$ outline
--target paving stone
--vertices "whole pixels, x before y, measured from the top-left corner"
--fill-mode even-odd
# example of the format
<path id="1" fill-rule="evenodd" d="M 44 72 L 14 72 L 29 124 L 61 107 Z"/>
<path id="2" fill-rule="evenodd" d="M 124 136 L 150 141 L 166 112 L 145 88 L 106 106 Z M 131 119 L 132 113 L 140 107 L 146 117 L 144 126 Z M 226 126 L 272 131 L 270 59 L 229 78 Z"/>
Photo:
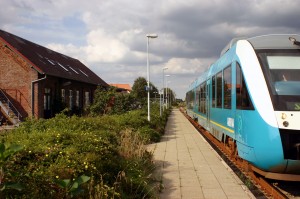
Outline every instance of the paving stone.
<path id="1" fill-rule="evenodd" d="M 223 199 L 238 199 L 255 198 L 247 188 L 211 147 L 206 141 L 196 130 L 183 115 L 179 110 L 173 110 L 169 118 L 164 135 L 159 143 L 149 145 L 148 150 L 153 152 L 154 159 L 156 162 L 158 175 L 161 175 L 162 181 L 164 188 L 159 197 L 162 199 Z"/>

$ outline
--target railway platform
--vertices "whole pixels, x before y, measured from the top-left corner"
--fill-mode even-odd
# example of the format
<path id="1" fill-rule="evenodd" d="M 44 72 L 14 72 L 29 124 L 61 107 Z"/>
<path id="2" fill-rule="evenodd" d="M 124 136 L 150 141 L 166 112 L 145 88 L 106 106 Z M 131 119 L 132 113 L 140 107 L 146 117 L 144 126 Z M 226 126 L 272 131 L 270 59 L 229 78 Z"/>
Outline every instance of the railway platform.
<path id="1" fill-rule="evenodd" d="M 149 145 L 149 150 L 153 151 L 154 157 L 157 167 L 156 171 L 158 176 L 161 176 L 162 182 L 164 188 L 160 195 L 160 199 L 238 199 L 255 198 L 245 185 L 240 180 L 230 168 L 205 140 L 202 136 L 177 108 L 171 112 L 164 135 L 159 143 Z"/>

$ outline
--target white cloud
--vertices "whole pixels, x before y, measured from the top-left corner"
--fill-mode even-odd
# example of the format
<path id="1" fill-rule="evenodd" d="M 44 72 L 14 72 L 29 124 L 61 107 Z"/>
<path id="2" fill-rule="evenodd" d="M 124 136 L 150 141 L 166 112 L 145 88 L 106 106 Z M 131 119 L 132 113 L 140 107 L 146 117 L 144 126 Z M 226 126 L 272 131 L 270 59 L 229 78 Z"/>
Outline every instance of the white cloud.
<path id="1" fill-rule="evenodd" d="M 87 41 L 88 45 L 85 48 L 85 52 L 87 57 L 87 61 L 90 62 L 117 62 L 129 51 L 128 47 L 117 38 L 110 36 L 110 34 L 100 29 L 92 31 L 87 35 Z"/>

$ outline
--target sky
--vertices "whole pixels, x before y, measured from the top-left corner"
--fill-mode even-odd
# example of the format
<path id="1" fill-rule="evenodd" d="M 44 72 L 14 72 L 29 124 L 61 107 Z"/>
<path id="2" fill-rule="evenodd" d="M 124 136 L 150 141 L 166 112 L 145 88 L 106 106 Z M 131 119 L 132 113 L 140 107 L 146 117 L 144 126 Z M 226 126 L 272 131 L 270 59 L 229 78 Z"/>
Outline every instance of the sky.
<path id="1" fill-rule="evenodd" d="M 235 37 L 249 37 L 267 34 L 292 33 L 296 34 L 300 33 L 300 0 L 84 0 L 0 0 L 0 29 L 4 30 L 33 42 L 44 46 L 61 53 L 78 59 L 108 83 L 120 83 L 133 85 L 135 79 L 139 77 L 147 78 L 147 34 L 157 34 L 159 38 L 149 39 L 149 49 L 150 81 L 160 90 L 163 86 L 163 68 L 169 68 L 164 71 L 164 75 L 171 75 L 164 78 L 168 86 L 176 93 L 176 97 L 184 99 L 189 85 L 214 62 L 218 59 L 222 49 Z"/>

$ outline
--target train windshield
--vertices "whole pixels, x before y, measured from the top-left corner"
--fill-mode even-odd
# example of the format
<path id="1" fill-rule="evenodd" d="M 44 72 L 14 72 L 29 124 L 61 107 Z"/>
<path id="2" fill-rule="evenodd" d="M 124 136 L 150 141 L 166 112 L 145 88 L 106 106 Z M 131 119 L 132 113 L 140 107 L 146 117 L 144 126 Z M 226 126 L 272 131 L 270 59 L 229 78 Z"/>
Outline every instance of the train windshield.
<path id="1" fill-rule="evenodd" d="M 269 50 L 262 52 L 258 52 L 258 56 L 262 65 L 262 67 L 268 85 L 275 110 L 286 111 L 300 111 L 300 51 L 298 50 L 278 51 L 280 50 Z"/>

